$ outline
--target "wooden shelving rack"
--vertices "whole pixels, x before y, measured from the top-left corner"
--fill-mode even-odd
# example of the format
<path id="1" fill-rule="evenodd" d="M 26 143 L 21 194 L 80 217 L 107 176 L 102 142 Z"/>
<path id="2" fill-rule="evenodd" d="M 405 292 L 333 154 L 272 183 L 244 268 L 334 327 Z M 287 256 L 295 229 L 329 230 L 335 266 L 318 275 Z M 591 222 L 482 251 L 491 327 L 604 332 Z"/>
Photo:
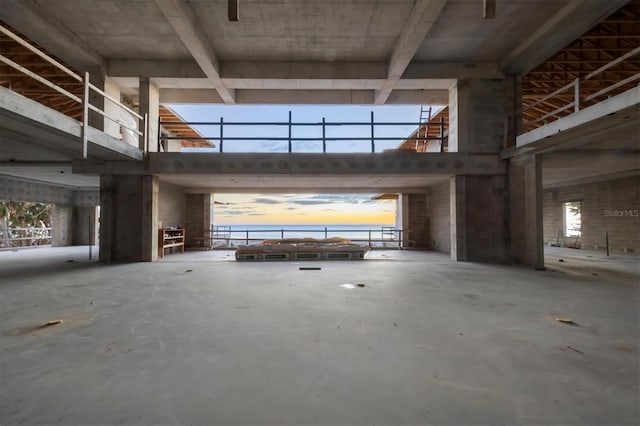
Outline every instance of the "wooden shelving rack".
<path id="1" fill-rule="evenodd" d="M 178 228 L 163 228 L 159 230 L 159 234 L 158 245 L 160 257 L 163 258 L 164 256 L 165 249 L 170 248 L 176 247 L 180 247 L 181 253 L 184 253 L 185 241 L 185 230 Z"/>

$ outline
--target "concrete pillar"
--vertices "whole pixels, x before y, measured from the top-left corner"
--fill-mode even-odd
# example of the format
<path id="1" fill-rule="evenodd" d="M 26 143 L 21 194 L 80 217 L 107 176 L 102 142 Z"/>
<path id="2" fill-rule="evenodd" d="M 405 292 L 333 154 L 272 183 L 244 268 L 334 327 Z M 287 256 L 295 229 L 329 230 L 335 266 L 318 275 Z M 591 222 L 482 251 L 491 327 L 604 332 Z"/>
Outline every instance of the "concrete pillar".
<path id="1" fill-rule="evenodd" d="M 100 260 L 104 262 L 121 261 L 135 262 L 140 261 L 153 261 L 157 259 L 158 253 L 158 177 L 149 175 L 133 176 L 102 175 L 100 181 L 101 188 L 100 235 Z"/>
<path id="2" fill-rule="evenodd" d="M 151 83 L 149 77 L 139 77 L 139 111 L 140 115 L 148 114 L 148 151 L 153 152 L 157 152 L 158 140 L 159 103 L 159 89 Z M 139 137 L 139 148 L 143 150 L 145 149 L 143 136 Z"/>
<path id="3" fill-rule="evenodd" d="M 104 128 L 105 120 L 103 116 L 94 111 L 89 110 L 89 126 L 93 127 L 99 130 L 103 130 Z M 89 94 L 89 100 L 92 105 L 104 111 L 106 101 L 102 95 L 90 89 Z M 100 71 L 90 72 L 89 81 L 95 86 L 103 90 L 105 89 L 105 75 Z"/>
<path id="4" fill-rule="evenodd" d="M 540 155 L 526 155 L 512 158 L 509 164 L 509 244 L 511 261 L 528 265 L 538 269 L 544 268 L 543 214 L 542 161 Z"/>
<path id="5" fill-rule="evenodd" d="M 451 177 L 450 189 L 451 258 L 456 261 L 497 262 L 507 262 L 506 219 L 506 176 L 457 176 Z"/>
<path id="6" fill-rule="evenodd" d="M 77 206 L 73 208 L 72 245 L 95 245 L 98 240 L 98 208 L 95 206 Z"/>
<path id="7" fill-rule="evenodd" d="M 521 76 L 508 76 L 505 80 L 505 138 L 503 146 L 506 148 L 515 147 L 516 143 L 516 139 L 522 128 L 522 80 Z"/>
<path id="8" fill-rule="evenodd" d="M 104 132 L 115 138 L 121 139 L 123 137 L 121 133 L 121 126 L 104 116 Z M 106 77 L 104 85 L 104 91 L 111 97 L 119 101 L 121 93 L 120 88 L 112 79 Z M 105 113 L 111 117 L 119 117 L 123 114 L 123 110 L 112 102 L 110 101 L 105 101 L 104 107 Z"/>
<path id="9" fill-rule="evenodd" d="M 449 89 L 449 130 L 448 151 L 453 152 L 496 153 L 502 149 L 504 143 L 505 125 L 505 86 L 503 79 L 465 79 L 459 80 Z"/>
<path id="10" fill-rule="evenodd" d="M 396 217 L 397 227 L 408 232 L 403 235 L 403 247 L 429 247 L 429 227 L 427 215 L 427 193 L 400 193 L 398 199 L 398 208 Z"/>
<path id="11" fill-rule="evenodd" d="M 187 214 L 187 219 L 185 232 L 186 234 L 186 240 L 185 242 L 188 247 L 208 247 L 210 243 L 209 237 L 211 237 L 210 230 L 213 224 L 214 214 L 214 198 L 213 194 L 187 194 L 186 200 L 187 206 L 186 212 Z"/>
<path id="12" fill-rule="evenodd" d="M 73 207 L 68 205 L 53 204 L 51 211 L 51 225 L 52 229 L 51 234 L 51 245 L 54 247 L 65 246 L 69 246 L 72 244 L 73 230 Z"/>

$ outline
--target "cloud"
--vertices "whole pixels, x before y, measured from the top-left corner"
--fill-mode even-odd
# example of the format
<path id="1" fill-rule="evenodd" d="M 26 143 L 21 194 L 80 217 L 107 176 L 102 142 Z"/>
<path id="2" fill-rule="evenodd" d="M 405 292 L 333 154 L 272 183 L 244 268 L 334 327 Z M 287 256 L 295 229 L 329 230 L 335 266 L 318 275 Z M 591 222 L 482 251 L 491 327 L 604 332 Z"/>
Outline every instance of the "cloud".
<path id="1" fill-rule="evenodd" d="M 314 200 L 296 200 L 292 201 L 292 203 L 300 205 L 319 205 L 331 203 L 330 201 Z"/>
<path id="2" fill-rule="evenodd" d="M 254 198 L 252 202 L 254 203 L 261 204 L 280 204 L 284 201 L 275 200 L 270 198 L 258 197 L 259 198 Z"/>

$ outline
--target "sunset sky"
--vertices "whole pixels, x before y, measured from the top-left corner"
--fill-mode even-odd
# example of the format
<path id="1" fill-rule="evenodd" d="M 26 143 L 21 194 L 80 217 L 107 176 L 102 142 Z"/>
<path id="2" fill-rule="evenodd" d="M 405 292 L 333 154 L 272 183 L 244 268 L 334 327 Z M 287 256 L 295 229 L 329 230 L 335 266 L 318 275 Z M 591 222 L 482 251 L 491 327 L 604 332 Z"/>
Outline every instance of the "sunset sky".
<path id="1" fill-rule="evenodd" d="M 287 224 L 333 224 L 392 225 L 395 221 L 395 200 L 372 201 L 373 194 L 215 194 L 215 200 L 226 205 L 215 205 L 215 225 Z M 171 105 L 172 109 L 187 121 L 210 122 L 219 121 L 222 116 L 225 122 L 288 122 L 288 111 L 292 111 L 293 122 L 321 122 L 324 117 L 329 122 L 369 122 L 373 110 L 376 122 L 403 122 L 418 123 L 420 116 L 420 106 L 394 106 L 268 105 Z M 224 152 L 286 152 L 289 144 L 285 141 L 225 141 Z M 276 137 L 287 136 L 288 126 L 225 126 L 224 136 L 247 137 L 271 136 Z M 398 138 L 394 140 L 376 142 L 376 152 L 396 147 L 416 129 L 417 125 L 376 126 L 375 135 Z M 371 146 L 369 141 L 328 141 L 327 152 L 370 152 Z M 327 137 L 369 137 L 370 126 L 327 127 Z M 322 152 L 321 142 L 293 141 L 293 152 Z M 321 137 L 321 127 L 293 127 L 293 137 Z M 193 125 L 204 137 L 218 137 L 219 126 Z M 219 145 L 210 151 L 216 152 L 220 149 Z"/>
<path id="2" fill-rule="evenodd" d="M 395 221 L 395 200 L 371 200 L 372 194 L 215 194 L 215 200 L 226 205 L 215 205 L 214 220 L 216 225 L 253 224 L 276 224 L 280 225 L 307 224 L 335 224 L 392 225 Z"/>

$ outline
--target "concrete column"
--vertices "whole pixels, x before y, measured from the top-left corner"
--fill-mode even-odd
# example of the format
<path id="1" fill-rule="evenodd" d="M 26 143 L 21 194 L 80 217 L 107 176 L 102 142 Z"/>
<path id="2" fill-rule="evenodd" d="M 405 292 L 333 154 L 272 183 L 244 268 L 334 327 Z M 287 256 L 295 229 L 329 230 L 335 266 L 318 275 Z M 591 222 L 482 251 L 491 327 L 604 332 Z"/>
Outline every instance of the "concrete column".
<path id="1" fill-rule="evenodd" d="M 505 125 L 504 117 L 505 105 L 505 88 L 503 79 L 465 79 L 459 80 L 449 89 L 449 152 L 498 153 L 502 148 L 504 143 Z"/>
<path id="2" fill-rule="evenodd" d="M 157 152 L 158 138 L 159 104 L 159 89 L 151 83 L 149 77 L 139 77 L 139 112 L 143 117 L 146 112 L 148 115 L 148 130 L 149 152 Z M 143 136 L 139 137 L 139 149 L 145 149 Z"/>
<path id="3" fill-rule="evenodd" d="M 69 246 L 72 244 L 73 230 L 73 210 L 72 206 L 67 205 L 53 204 L 51 212 L 51 225 L 52 229 L 51 234 L 52 235 L 51 244 L 53 247 L 64 246 Z"/>
<path id="4" fill-rule="evenodd" d="M 119 139 L 123 138 L 121 131 L 121 126 L 104 116 L 104 132 L 114 137 Z M 104 91 L 111 97 L 115 99 L 120 100 L 121 93 L 120 88 L 112 79 L 106 77 L 104 85 Z M 110 101 L 105 101 L 104 106 L 105 113 L 111 117 L 119 117 L 123 115 L 123 110 L 112 102 Z"/>
<path id="5" fill-rule="evenodd" d="M 135 262 L 140 261 L 153 261 L 157 259 L 158 253 L 158 177 L 149 175 L 137 176 L 125 176 L 103 175 L 100 182 L 101 186 L 100 260 L 104 262 L 121 261 Z"/>
<path id="6" fill-rule="evenodd" d="M 505 80 L 505 138 L 503 146 L 506 148 L 515 147 L 516 143 L 516 139 L 520 132 L 522 127 L 522 80 L 521 76 L 508 76 Z"/>
<path id="7" fill-rule="evenodd" d="M 544 268 L 543 214 L 542 165 L 542 159 L 537 155 L 527 155 L 511 158 L 509 165 L 509 242 L 511 261 L 528 265 L 538 269 Z"/>
<path id="8" fill-rule="evenodd" d="M 208 247 L 210 243 L 209 237 L 211 237 L 209 230 L 213 224 L 214 214 L 214 200 L 213 194 L 187 194 L 186 202 L 187 204 L 187 222 L 185 231 L 186 235 L 186 245 L 189 247 Z"/>
<path id="9" fill-rule="evenodd" d="M 72 245 L 95 245 L 98 240 L 98 208 L 95 206 L 77 206 L 73 208 Z"/>
<path id="10" fill-rule="evenodd" d="M 451 178 L 450 187 L 451 258 L 456 261 L 499 262 L 507 261 L 506 220 L 507 216 L 506 207 L 506 176 L 455 176 Z"/>
<path id="11" fill-rule="evenodd" d="M 89 125 L 99 130 L 103 130 L 104 128 L 105 120 L 103 116 L 94 111 L 89 110 Z M 89 79 L 91 83 L 102 90 L 105 90 L 105 75 L 100 71 L 90 72 L 90 77 Z M 92 105 L 104 111 L 105 105 L 105 101 L 104 97 L 93 90 L 89 90 L 89 100 Z"/>
<path id="12" fill-rule="evenodd" d="M 429 247 L 429 227 L 427 213 L 427 197 L 426 193 L 400 193 L 398 199 L 398 209 L 396 217 L 396 226 L 401 229 L 410 231 L 403 236 L 403 247 Z"/>

